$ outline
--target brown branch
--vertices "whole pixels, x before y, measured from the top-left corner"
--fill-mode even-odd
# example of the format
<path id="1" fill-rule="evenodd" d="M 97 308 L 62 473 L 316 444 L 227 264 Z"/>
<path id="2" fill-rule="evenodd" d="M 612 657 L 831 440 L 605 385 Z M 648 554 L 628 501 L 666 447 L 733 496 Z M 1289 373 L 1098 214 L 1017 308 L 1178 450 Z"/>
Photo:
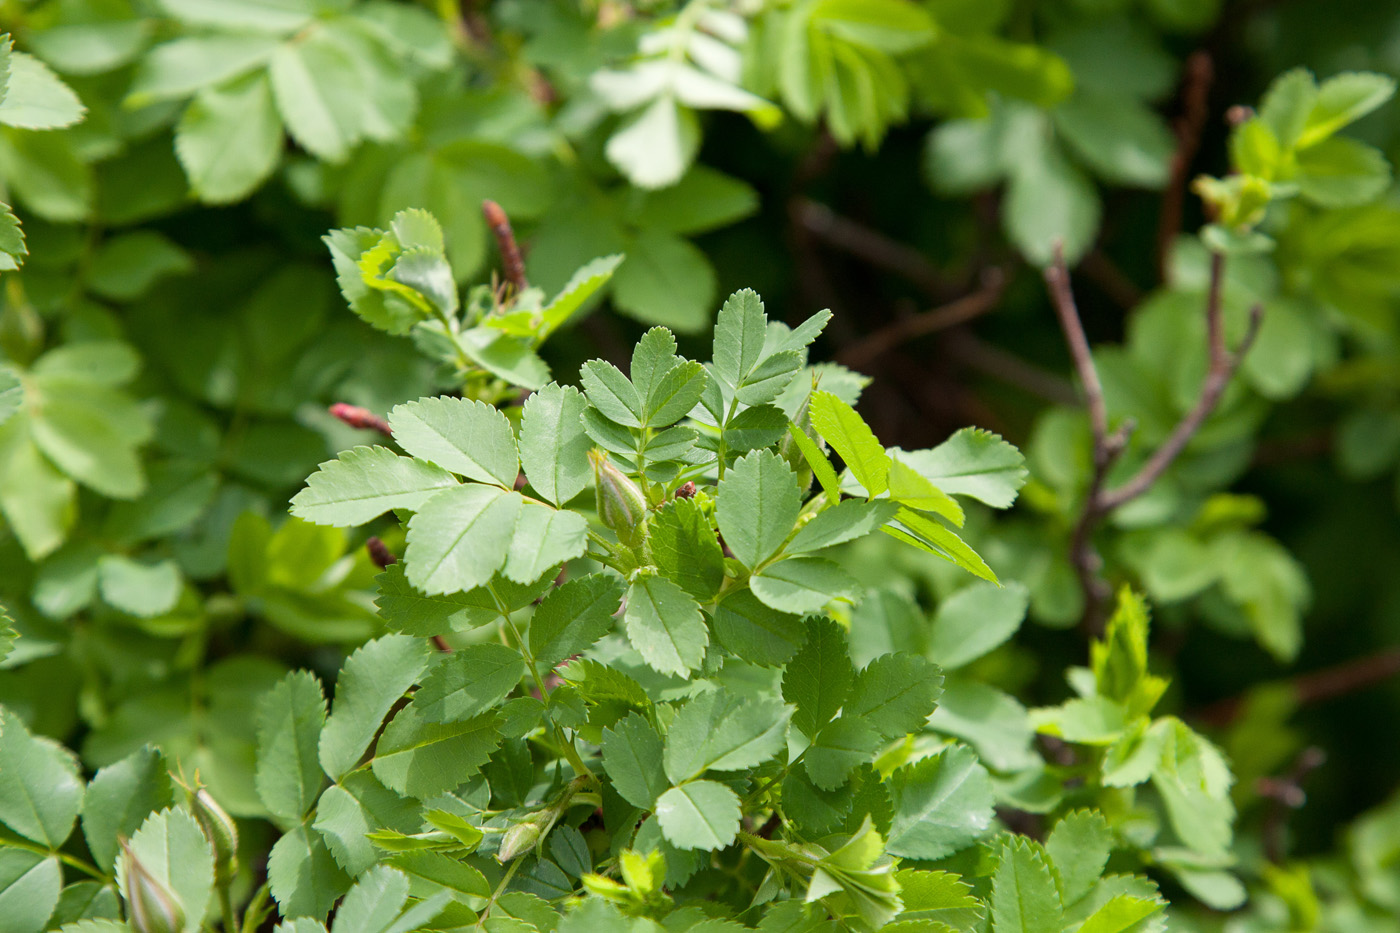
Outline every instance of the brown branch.
<path id="1" fill-rule="evenodd" d="M 1326 762 L 1326 752 L 1315 746 L 1309 746 L 1301 751 L 1290 770 L 1283 775 L 1259 777 L 1255 784 L 1256 792 L 1268 802 L 1261 830 L 1266 856 L 1272 863 L 1281 864 L 1285 859 L 1286 853 L 1285 838 L 1289 813 L 1302 807 L 1306 801 L 1306 794 L 1302 786 L 1307 777 Z"/>
<path id="2" fill-rule="evenodd" d="M 1301 706 L 1311 705 L 1360 691 L 1384 682 L 1400 674 L 1400 647 L 1391 647 L 1378 652 L 1295 677 L 1283 682 L 1290 690 L 1296 703 Z M 1192 714 L 1190 718 L 1209 725 L 1219 727 L 1227 726 L 1237 718 L 1248 698 L 1247 693 L 1218 701 Z"/>
<path id="3" fill-rule="evenodd" d="M 521 252 L 508 218 L 503 209 L 493 200 L 483 200 L 482 205 L 482 212 L 491 231 L 496 240 L 506 278 L 514 287 L 516 293 L 522 292 L 529 287 Z"/>
<path id="4" fill-rule="evenodd" d="M 1093 438 L 1093 470 L 1082 510 L 1071 535 L 1070 560 L 1076 571 L 1085 600 L 1083 623 L 1087 630 L 1096 634 L 1102 626 L 1104 608 L 1112 592 L 1100 574 L 1103 562 L 1093 543 L 1094 532 L 1111 512 L 1147 491 L 1169 468 L 1214 411 L 1242 359 L 1256 338 L 1262 318 L 1262 306 L 1253 307 L 1247 332 L 1236 351 L 1231 352 L 1225 344 L 1223 318 L 1224 256 L 1213 254 L 1205 309 L 1209 366 L 1196 403 L 1130 479 L 1115 488 L 1107 487 L 1108 474 L 1126 447 L 1135 425 L 1130 419 L 1110 433 L 1103 391 L 1073 294 L 1062 250 L 1057 247 L 1054 261 L 1043 274 L 1083 389 Z"/>
<path id="5" fill-rule="evenodd" d="M 1178 144 L 1171 160 L 1169 179 L 1163 194 L 1156 241 L 1156 258 L 1159 277 L 1165 281 L 1172 245 L 1180 230 L 1186 191 L 1192 164 L 1199 148 L 1203 131 L 1209 115 L 1209 90 L 1214 78 L 1214 66 L 1209 54 L 1201 49 L 1186 60 L 1181 88 L 1182 112 L 1173 123 Z"/>
<path id="6" fill-rule="evenodd" d="M 382 570 L 398 562 L 398 558 L 391 552 L 380 538 L 376 536 L 370 536 L 366 541 L 366 548 L 373 563 Z M 430 638 L 439 651 L 449 654 L 453 650 L 442 635 L 435 635 Z"/>
<path id="7" fill-rule="evenodd" d="M 858 371 L 873 362 L 883 354 L 905 342 L 970 321 L 995 308 L 1004 292 L 1006 277 L 1001 269 L 993 267 L 985 271 L 982 285 L 979 290 L 933 309 L 899 319 L 872 332 L 838 354 L 838 361 Z"/>
<path id="8" fill-rule="evenodd" d="M 918 250 L 850 219 L 837 214 L 825 205 L 806 198 L 798 198 L 793 205 L 795 218 L 802 228 L 827 243 L 878 266 L 899 274 L 933 297 L 940 299 L 946 296 L 949 290 L 948 283 L 933 264 Z"/>
<path id="9" fill-rule="evenodd" d="M 346 403 L 334 403 L 328 409 L 330 414 L 351 427 L 359 429 L 374 430 L 388 437 L 392 437 L 392 431 L 387 421 L 364 408 Z"/>

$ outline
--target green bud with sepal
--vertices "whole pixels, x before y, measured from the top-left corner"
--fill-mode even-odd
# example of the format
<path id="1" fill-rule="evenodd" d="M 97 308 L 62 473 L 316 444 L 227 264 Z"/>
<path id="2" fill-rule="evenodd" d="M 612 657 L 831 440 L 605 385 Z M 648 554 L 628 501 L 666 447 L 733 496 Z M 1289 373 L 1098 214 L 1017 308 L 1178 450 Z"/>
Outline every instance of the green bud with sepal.
<path id="1" fill-rule="evenodd" d="M 121 847 L 124 864 L 124 884 L 122 893 L 127 903 L 128 922 L 137 933 L 180 933 L 184 925 L 184 913 L 178 901 L 145 867 L 123 837 L 117 841 Z"/>
<path id="2" fill-rule="evenodd" d="M 631 548 L 640 547 L 645 539 L 645 530 L 648 511 L 648 502 L 641 488 L 630 478 L 609 461 L 606 453 L 595 448 L 588 453 L 594 472 L 597 512 L 601 521 L 617 534 L 619 541 Z"/>
<path id="3" fill-rule="evenodd" d="M 216 884 L 224 885 L 238 872 L 238 851 L 239 837 L 236 822 L 200 783 L 196 773 L 194 786 L 190 786 L 180 782 L 185 791 L 188 808 L 213 848 Z"/>

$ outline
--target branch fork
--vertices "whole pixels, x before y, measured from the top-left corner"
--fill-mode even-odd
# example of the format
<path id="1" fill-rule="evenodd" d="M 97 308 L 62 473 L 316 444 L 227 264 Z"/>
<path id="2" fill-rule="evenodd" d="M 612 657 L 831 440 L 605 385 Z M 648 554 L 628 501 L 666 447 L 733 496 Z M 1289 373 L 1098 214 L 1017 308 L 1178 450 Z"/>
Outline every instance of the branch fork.
<path id="1" fill-rule="evenodd" d="M 1101 577 L 1102 561 L 1093 544 L 1093 533 L 1112 512 L 1148 491 L 1175 461 L 1216 408 L 1243 359 L 1257 337 L 1262 320 L 1262 305 L 1253 306 L 1245 336 L 1233 351 L 1225 341 L 1223 317 L 1224 254 L 1213 252 L 1205 310 L 1209 366 L 1195 405 L 1185 413 L 1166 438 L 1129 479 L 1114 487 L 1107 486 L 1108 474 L 1125 451 L 1136 425 L 1129 419 L 1110 431 L 1104 392 L 1076 304 L 1062 247 L 1057 244 L 1052 264 L 1042 273 L 1078 374 L 1089 415 L 1093 441 L 1093 472 L 1085 500 L 1071 537 L 1070 557 L 1085 597 L 1084 625 L 1094 633 L 1102 627 L 1104 608 L 1112 594 L 1108 582 Z"/>

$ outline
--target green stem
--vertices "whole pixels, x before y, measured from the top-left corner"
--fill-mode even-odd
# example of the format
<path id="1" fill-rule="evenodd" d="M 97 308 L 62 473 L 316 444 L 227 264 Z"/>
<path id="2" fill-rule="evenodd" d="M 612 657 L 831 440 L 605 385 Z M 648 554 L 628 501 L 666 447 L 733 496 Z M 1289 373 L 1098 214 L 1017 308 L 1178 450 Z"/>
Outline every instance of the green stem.
<path id="1" fill-rule="evenodd" d="M 270 893 L 270 885 L 266 881 L 254 894 L 245 908 L 242 927 L 242 933 L 254 933 L 262 918 L 263 910 Z"/>
<path id="2" fill-rule="evenodd" d="M 222 916 L 223 930 L 227 933 L 237 933 L 238 927 L 234 911 L 228 882 L 218 884 L 218 892 Z"/>

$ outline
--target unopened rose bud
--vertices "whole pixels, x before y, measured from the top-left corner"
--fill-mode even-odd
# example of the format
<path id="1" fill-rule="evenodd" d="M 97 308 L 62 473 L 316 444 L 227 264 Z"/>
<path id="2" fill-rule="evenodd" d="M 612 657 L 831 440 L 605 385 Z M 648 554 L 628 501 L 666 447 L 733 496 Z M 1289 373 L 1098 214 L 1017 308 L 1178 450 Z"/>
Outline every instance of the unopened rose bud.
<path id="1" fill-rule="evenodd" d="M 692 481 L 687 481 L 675 491 L 675 499 L 691 499 L 695 497 L 697 490 L 696 484 Z"/>
<path id="2" fill-rule="evenodd" d="M 641 545 L 644 539 L 647 514 L 647 503 L 640 487 L 608 461 L 606 454 L 595 449 L 588 454 L 593 466 L 595 482 L 597 510 L 599 517 L 607 527 L 613 530 L 624 545 L 635 548 Z"/>
<path id="3" fill-rule="evenodd" d="M 211 844 L 214 854 L 215 879 L 217 883 L 224 884 L 234 876 L 238 869 L 238 832 L 234 820 L 214 799 L 202 786 L 189 795 L 189 809 Z"/>
<path id="4" fill-rule="evenodd" d="M 554 817 L 552 811 L 544 810 L 536 813 L 523 822 L 517 823 L 508 829 L 504 835 L 497 856 L 498 861 L 505 863 L 531 850 L 539 841 L 544 830 Z"/>
<path id="5" fill-rule="evenodd" d="M 183 911 L 175 898 L 141 863 L 125 839 L 120 839 L 124 865 L 124 882 L 123 895 L 127 901 L 128 921 L 136 933 L 180 933 L 184 923 Z"/>
<path id="6" fill-rule="evenodd" d="M 391 436 L 391 430 L 387 421 L 364 408 L 346 403 L 335 403 L 329 407 L 330 413 L 339 420 L 353 428 L 361 429 L 374 430 L 386 436 Z"/>

